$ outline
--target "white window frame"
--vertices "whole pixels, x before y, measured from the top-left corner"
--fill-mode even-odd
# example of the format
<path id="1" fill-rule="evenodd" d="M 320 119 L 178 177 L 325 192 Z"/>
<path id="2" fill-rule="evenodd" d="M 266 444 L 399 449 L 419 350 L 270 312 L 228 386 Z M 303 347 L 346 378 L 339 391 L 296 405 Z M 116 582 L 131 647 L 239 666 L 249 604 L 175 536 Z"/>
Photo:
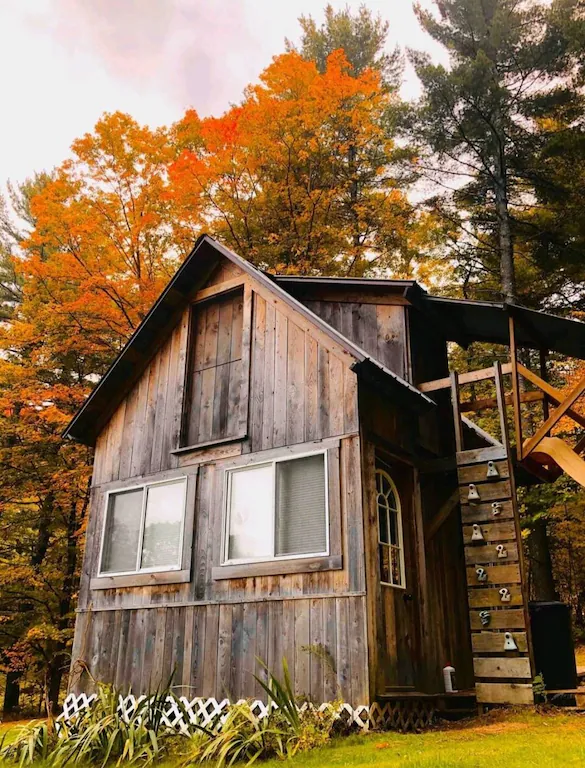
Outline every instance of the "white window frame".
<path id="1" fill-rule="evenodd" d="M 176 571 L 182 570 L 185 527 L 187 491 L 188 484 L 186 475 L 164 480 L 149 482 L 108 490 L 106 494 L 98 564 L 98 577 L 112 577 Z M 142 558 L 142 551 L 148 494 L 149 488 L 162 485 L 178 484 L 180 481 L 183 485 L 183 495 L 182 500 L 183 504 L 181 525 L 178 550 L 179 554 L 178 563 L 174 565 L 155 566 L 148 568 L 140 568 L 140 562 Z M 110 496 L 138 490 L 143 490 L 139 536 L 135 569 L 115 572 L 102 570 L 106 530 L 110 500 Z"/>
<path id="2" fill-rule="evenodd" d="M 397 589 L 406 589 L 405 558 L 403 532 L 402 509 L 401 499 L 395 483 L 388 470 L 377 465 L 375 468 L 376 489 L 376 516 L 378 548 L 378 559 L 381 546 L 388 547 L 392 552 L 398 550 L 400 575 L 401 583 L 399 584 L 383 581 L 380 574 L 380 584 Z M 381 541 L 380 536 L 380 508 L 378 503 L 377 476 L 379 472 L 383 474 L 389 483 L 396 502 L 396 509 L 398 544 L 394 545 Z M 387 525 L 388 533 L 390 530 L 389 519 Z"/>
<path id="3" fill-rule="evenodd" d="M 224 502 L 222 536 L 222 565 L 239 565 L 266 562 L 279 562 L 285 560 L 295 560 L 319 557 L 327 557 L 330 553 L 330 523 L 329 500 L 328 465 L 328 450 L 321 450 L 292 455 L 288 455 L 268 460 L 262 460 L 227 470 L 225 474 L 224 491 Z M 318 456 L 323 455 L 325 499 L 325 529 L 326 547 L 324 551 L 287 555 L 278 555 L 274 554 L 276 544 L 275 540 L 276 518 L 276 465 L 283 462 L 289 462 L 308 457 Z M 245 558 L 229 558 L 229 537 L 231 508 L 232 478 L 236 473 L 268 466 L 272 467 L 272 530 L 273 556 Z"/>

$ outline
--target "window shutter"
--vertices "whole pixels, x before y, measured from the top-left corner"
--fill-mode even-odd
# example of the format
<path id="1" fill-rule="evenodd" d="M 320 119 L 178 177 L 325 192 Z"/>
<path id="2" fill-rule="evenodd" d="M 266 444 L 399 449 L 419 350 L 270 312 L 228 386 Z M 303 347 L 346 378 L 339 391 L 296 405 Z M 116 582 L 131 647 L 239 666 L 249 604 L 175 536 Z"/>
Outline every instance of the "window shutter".
<path id="1" fill-rule="evenodd" d="M 326 520 L 325 467 L 324 454 L 282 462 L 278 462 L 277 467 L 276 553 L 277 556 L 326 552 L 327 548 Z"/>

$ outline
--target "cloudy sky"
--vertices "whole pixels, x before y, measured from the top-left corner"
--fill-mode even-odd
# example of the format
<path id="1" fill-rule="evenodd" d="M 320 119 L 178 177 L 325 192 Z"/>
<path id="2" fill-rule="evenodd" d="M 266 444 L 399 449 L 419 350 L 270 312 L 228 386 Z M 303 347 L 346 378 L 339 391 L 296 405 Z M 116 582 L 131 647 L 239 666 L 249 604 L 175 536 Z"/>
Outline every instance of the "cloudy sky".
<path id="1" fill-rule="evenodd" d="M 190 106 L 202 115 L 219 114 L 231 103 L 238 101 L 246 84 L 254 80 L 275 54 L 284 51 L 284 37 L 297 41 L 299 36 L 298 16 L 310 14 L 320 21 L 325 1 L 307 0 L 0 0 L 0 27 L 3 39 L 0 48 L 0 70 L 3 74 L 2 115 L 0 122 L 0 183 L 8 179 L 20 181 L 35 170 L 49 169 L 63 160 L 73 139 L 90 130 L 102 112 L 118 110 L 129 112 L 139 121 L 154 126 L 173 122 Z M 412 0 L 367 0 L 367 5 L 390 22 L 389 44 L 421 48 L 439 54 L 418 26 L 412 10 Z M 416 95 L 417 87 L 411 72 L 407 72 L 403 90 L 406 96 Z M 333 7 L 359 7 L 359 0 L 331 0 Z M 423 6 L 432 7 L 432 0 L 423 0 Z"/>

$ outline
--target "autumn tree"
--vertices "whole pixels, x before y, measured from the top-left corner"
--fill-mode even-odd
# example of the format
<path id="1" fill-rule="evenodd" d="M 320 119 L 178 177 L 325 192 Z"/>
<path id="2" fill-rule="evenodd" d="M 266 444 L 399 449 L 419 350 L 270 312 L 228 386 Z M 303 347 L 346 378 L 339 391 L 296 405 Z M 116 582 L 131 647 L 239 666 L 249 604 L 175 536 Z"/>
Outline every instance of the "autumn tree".
<path id="1" fill-rule="evenodd" d="M 322 74 L 314 63 L 293 52 L 278 57 L 261 75 L 259 85 L 248 87 L 244 101 L 219 118 L 201 119 L 189 112 L 177 128 L 185 149 L 171 170 L 175 203 L 184 212 L 203 204 L 211 231 L 251 261 L 273 271 L 319 274 L 358 275 L 388 269 L 404 274 L 412 270 L 412 256 L 423 254 L 432 241 L 432 222 L 416 213 L 406 196 L 398 165 L 404 154 L 387 132 L 383 117 L 395 97 L 382 86 L 380 74 L 371 68 L 356 76 L 342 51 L 331 53 Z"/>
<path id="2" fill-rule="evenodd" d="M 28 231 L 17 237 L 19 252 L 10 262 L 10 285 L 18 286 L 18 298 L 0 334 L 0 482 L 0 641 L 6 671 L 16 678 L 25 673 L 44 686 L 48 698 L 56 707 L 72 634 L 74 605 L 91 471 L 91 450 L 60 438 L 65 425 L 154 302 L 190 246 L 194 234 L 184 227 L 195 225 L 193 210 L 188 225 L 177 222 L 168 192 L 167 172 L 175 150 L 168 131 L 146 129 L 124 114 L 104 115 L 93 131 L 73 144 L 73 157 L 57 169 L 53 175 L 24 186 L 18 198 L 24 205 L 16 218 L 28 222 Z M 7 705 L 15 705 L 14 684 Z"/>

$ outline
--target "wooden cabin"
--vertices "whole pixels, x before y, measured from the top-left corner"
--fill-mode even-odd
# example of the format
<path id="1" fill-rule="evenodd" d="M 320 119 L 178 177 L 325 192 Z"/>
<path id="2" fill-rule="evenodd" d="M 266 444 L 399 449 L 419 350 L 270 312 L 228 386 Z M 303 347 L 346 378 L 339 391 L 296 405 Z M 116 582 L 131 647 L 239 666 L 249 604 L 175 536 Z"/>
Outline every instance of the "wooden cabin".
<path id="1" fill-rule="evenodd" d="M 415 281 L 277 276 L 264 273 L 207 236 L 203 235 L 133 336 L 67 428 L 67 435 L 95 448 L 91 504 L 73 650 L 73 670 L 82 659 L 94 677 L 142 694 L 171 678 L 180 695 L 222 698 L 259 697 L 257 656 L 276 672 L 286 656 L 297 693 L 318 702 L 340 698 L 355 706 L 382 699 L 437 695 L 444 691 L 442 668 L 451 663 L 456 669 L 457 686 L 486 702 L 531 702 L 533 670 L 514 485 L 519 463 L 510 450 L 505 415 L 498 440 L 461 415 L 459 386 L 493 377 L 500 414 L 505 414 L 504 375 L 519 380 L 516 345 L 553 350 L 585 359 L 585 325 L 520 308 L 431 297 Z M 475 340 L 509 344 L 512 327 L 512 361 L 505 366 L 449 378 L 447 345 Z M 89 685 L 87 677 L 72 676 L 74 689 Z M 551 471 L 550 460 L 540 458 L 539 475 Z M 550 384 L 542 399 L 556 402 Z M 513 400 L 527 396 L 513 385 Z M 514 650 L 504 650 L 508 632 Z"/>

